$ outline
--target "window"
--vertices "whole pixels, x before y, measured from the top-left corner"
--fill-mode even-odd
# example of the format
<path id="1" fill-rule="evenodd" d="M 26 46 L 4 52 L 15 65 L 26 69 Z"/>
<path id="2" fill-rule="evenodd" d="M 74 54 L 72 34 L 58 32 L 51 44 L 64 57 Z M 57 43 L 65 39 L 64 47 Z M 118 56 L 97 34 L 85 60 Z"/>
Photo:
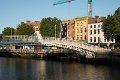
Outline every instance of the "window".
<path id="1" fill-rule="evenodd" d="M 100 34 L 100 29 L 98 29 L 98 34 Z"/>
<path id="2" fill-rule="evenodd" d="M 100 37 L 98 37 L 98 43 L 100 43 Z"/>
<path id="3" fill-rule="evenodd" d="M 96 28 L 96 25 L 94 25 L 94 28 Z"/>
<path id="4" fill-rule="evenodd" d="M 85 27 L 85 32 L 87 32 L 86 28 Z"/>
<path id="5" fill-rule="evenodd" d="M 79 32 L 78 28 L 77 30 L 77 34 Z"/>
<path id="6" fill-rule="evenodd" d="M 85 34 L 84 38 L 86 41 L 87 38 Z"/>
<path id="7" fill-rule="evenodd" d="M 61 32 L 61 35 L 63 35 L 63 32 Z"/>
<path id="8" fill-rule="evenodd" d="M 92 25 L 90 25 L 90 28 L 92 28 Z"/>
<path id="9" fill-rule="evenodd" d="M 100 24 L 97 26 L 100 27 Z"/>
<path id="10" fill-rule="evenodd" d="M 92 37 L 90 37 L 90 42 L 92 42 Z"/>
<path id="11" fill-rule="evenodd" d="M 80 33 L 82 33 L 82 28 L 80 28 Z"/>
<path id="12" fill-rule="evenodd" d="M 92 30 L 90 30 L 90 34 L 92 35 Z"/>
<path id="13" fill-rule="evenodd" d="M 77 23 L 77 26 L 79 26 L 79 23 Z"/>
<path id="14" fill-rule="evenodd" d="M 65 36 L 67 36 L 67 32 L 65 32 Z"/>
<path id="15" fill-rule="evenodd" d="M 94 37 L 94 42 L 96 42 L 96 37 Z"/>
<path id="16" fill-rule="evenodd" d="M 107 42 L 109 42 L 109 37 L 107 37 Z"/>
<path id="17" fill-rule="evenodd" d="M 112 38 L 112 42 L 114 42 L 113 36 Z"/>
<path id="18" fill-rule="evenodd" d="M 77 34 L 77 40 L 79 40 L 79 36 Z"/>
<path id="19" fill-rule="evenodd" d="M 94 28 L 94 34 L 96 34 L 96 30 Z"/>
<path id="20" fill-rule="evenodd" d="M 86 26 L 86 20 L 84 23 L 84 26 Z"/>
<path id="21" fill-rule="evenodd" d="M 80 26 L 84 25 L 82 24 L 84 23 L 80 22 Z"/>
<path id="22" fill-rule="evenodd" d="M 106 36 L 104 39 L 104 42 L 106 42 Z"/>
<path id="23" fill-rule="evenodd" d="M 80 35 L 80 40 L 82 40 L 82 35 Z"/>
<path id="24" fill-rule="evenodd" d="M 66 31 L 66 26 L 65 29 Z"/>

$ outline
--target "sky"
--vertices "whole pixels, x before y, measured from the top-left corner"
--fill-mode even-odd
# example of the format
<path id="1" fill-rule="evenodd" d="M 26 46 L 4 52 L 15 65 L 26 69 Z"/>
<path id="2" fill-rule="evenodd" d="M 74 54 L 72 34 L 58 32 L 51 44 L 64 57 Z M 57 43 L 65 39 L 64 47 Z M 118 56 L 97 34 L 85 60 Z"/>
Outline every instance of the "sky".
<path id="1" fill-rule="evenodd" d="M 57 17 L 59 19 L 63 20 L 70 19 L 78 17 L 87 16 L 87 1 L 89 0 L 76 0 L 69 3 L 60 4 L 55 6 L 53 6 L 53 3 L 58 1 L 60 0 L 0 0 L 0 34 L 3 31 L 5 27 L 9 27 L 16 28 L 16 26 L 22 22 L 24 22 L 28 20 L 33 21 L 31 22 L 37 21 L 41 21 L 42 18 L 53 17 Z M 93 0 L 92 8 L 93 8 L 92 16 L 105 16 L 105 17 L 109 14 L 113 14 L 118 7 L 120 7 L 120 0 Z"/>

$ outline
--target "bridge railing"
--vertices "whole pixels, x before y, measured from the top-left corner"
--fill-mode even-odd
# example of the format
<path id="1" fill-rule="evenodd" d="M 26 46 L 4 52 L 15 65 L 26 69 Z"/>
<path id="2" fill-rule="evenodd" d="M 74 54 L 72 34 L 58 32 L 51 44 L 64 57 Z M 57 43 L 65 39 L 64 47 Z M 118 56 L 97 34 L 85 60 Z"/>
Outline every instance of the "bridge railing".
<path id="1" fill-rule="evenodd" d="M 93 45 L 91 45 L 85 42 L 81 41 L 72 41 L 64 39 L 56 38 L 58 39 L 52 38 L 48 38 L 44 39 L 42 43 L 45 44 L 49 44 L 53 45 L 51 44 L 56 45 L 56 44 L 59 45 L 66 45 L 68 48 L 69 46 L 81 48 L 92 51 L 97 52 L 107 52 L 111 50 L 109 49 L 101 48 L 101 47 Z"/>

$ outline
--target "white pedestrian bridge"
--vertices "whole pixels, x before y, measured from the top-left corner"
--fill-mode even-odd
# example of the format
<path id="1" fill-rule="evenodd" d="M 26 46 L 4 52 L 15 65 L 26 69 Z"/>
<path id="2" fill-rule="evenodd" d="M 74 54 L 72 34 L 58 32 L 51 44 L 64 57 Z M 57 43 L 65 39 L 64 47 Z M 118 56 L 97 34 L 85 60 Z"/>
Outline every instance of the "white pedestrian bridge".
<path id="1" fill-rule="evenodd" d="M 98 54 L 103 53 L 101 54 L 106 53 L 107 53 L 111 51 L 111 49 L 108 49 L 102 48 L 98 46 L 91 45 L 85 42 L 81 41 L 74 41 L 66 40 L 62 40 L 58 38 L 59 39 L 56 39 L 52 38 L 54 39 L 48 38 L 46 40 L 45 38 L 42 42 L 43 45 L 50 46 L 54 46 L 68 49 L 74 50 L 81 54 L 82 55 L 83 55 L 88 58 L 92 58 L 95 57 L 95 53 L 100 53 Z"/>
<path id="2" fill-rule="evenodd" d="M 60 38 L 54 39 L 56 38 L 47 38 L 42 40 L 40 41 L 42 42 L 38 42 L 33 39 L 29 40 L 21 40 L 23 39 L 19 40 L 14 40 L 4 41 L 4 40 L 0 42 L 0 45 L 3 46 L 7 45 L 7 46 L 11 44 L 12 45 L 16 46 L 17 45 L 34 45 L 32 46 L 37 45 L 42 45 L 49 46 L 53 46 L 61 48 L 73 50 L 82 55 L 83 55 L 88 58 L 94 58 L 95 57 L 95 53 L 107 53 L 111 51 L 111 49 L 108 49 L 102 48 L 98 46 L 91 45 L 85 42 L 81 41 L 77 41 L 63 40 L 64 39 L 61 40 Z"/>

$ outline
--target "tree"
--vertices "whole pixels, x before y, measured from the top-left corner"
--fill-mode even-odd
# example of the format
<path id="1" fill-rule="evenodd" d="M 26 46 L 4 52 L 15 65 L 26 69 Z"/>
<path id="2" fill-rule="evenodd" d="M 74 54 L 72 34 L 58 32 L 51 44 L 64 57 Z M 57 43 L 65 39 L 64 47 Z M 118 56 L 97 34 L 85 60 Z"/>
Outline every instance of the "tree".
<path id="1" fill-rule="evenodd" d="M 113 15 L 108 15 L 107 19 L 106 19 L 104 23 L 103 21 L 103 28 L 106 35 L 110 37 L 114 37 L 116 42 L 116 45 L 119 46 L 120 46 L 119 43 L 120 45 L 120 6 L 115 12 Z"/>
<path id="2" fill-rule="evenodd" d="M 114 36 L 115 34 L 115 26 L 114 17 L 112 15 L 108 15 L 107 18 L 103 23 L 103 27 L 105 34 L 109 35 L 110 37 L 110 35 Z"/>
<path id="3" fill-rule="evenodd" d="M 60 26 L 61 20 L 60 20 L 55 17 L 53 18 L 49 17 L 47 18 L 43 18 L 41 21 L 40 31 L 42 36 L 45 37 L 54 37 L 55 35 L 55 24 L 56 26 L 56 35 L 58 38 L 60 31 Z"/>
<path id="4" fill-rule="evenodd" d="M 116 35 L 120 35 L 120 6 L 115 12 L 113 16 L 114 17 L 116 32 L 115 30 L 116 34 Z"/>
<path id="5" fill-rule="evenodd" d="M 103 26 L 105 33 L 105 34 L 110 35 L 114 35 L 115 36 L 120 35 L 120 8 L 118 8 L 115 12 L 113 16 L 112 15 L 108 15 L 108 16 L 104 23 L 103 22 Z"/>
<path id="6" fill-rule="evenodd" d="M 34 30 L 32 26 L 21 24 L 23 25 L 19 25 L 16 30 L 16 34 L 19 35 L 29 35 L 29 36 L 33 34 L 34 32 Z"/>
<path id="7" fill-rule="evenodd" d="M 116 37 L 115 38 L 117 43 L 120 43 L 120 6 L 115 12 L 113 16 L 114 17 L 115 25 L 115 32 L 116 36 L 115 34 Z"/>
<path id="8" fill-rule="evenodd" d="M 15 29 L 10 27 L 8 27 L 4 28 L 4 30 L 2 32 L 3 35 L 14 35 L 15 33 Z"/>

